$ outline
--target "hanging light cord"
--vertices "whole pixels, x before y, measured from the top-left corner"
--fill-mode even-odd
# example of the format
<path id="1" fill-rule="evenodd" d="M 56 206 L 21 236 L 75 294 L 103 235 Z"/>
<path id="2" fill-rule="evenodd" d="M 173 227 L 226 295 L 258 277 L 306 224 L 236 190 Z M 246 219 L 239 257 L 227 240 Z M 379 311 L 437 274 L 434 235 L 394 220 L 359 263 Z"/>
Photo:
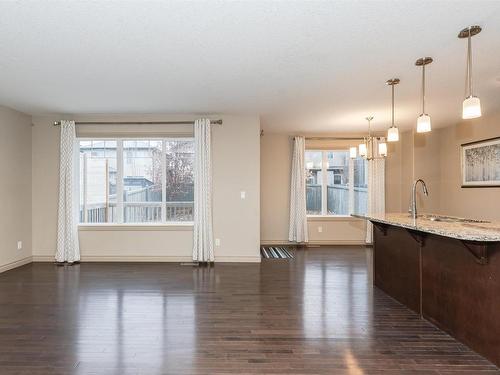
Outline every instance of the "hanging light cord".
<path id="1" fill-rule="evenodd" d="M 425 114 L 425 62 L 422 66 L 422 103 L 422 114 Z"/>
<path id="2" fill-rule="evenodd" d="M 392 124 L 391 127 L 394 127 L 394 85 L 395 84 L 391 85 L 392 91 L 392 113 L 391 111 L 392 115 L 392 122 L 391 120 Z"/>
<path id="3" fill-rule="evenodd" d="M 468 93 L 468 97 L 472 96 L 473 89 L 472 82 L 472 56 L 471 35 L 472 31 L 470 26 L 469 28 L 468 37 L 467 58 L 467 70 L 468 88 L 469 92 Z"/>

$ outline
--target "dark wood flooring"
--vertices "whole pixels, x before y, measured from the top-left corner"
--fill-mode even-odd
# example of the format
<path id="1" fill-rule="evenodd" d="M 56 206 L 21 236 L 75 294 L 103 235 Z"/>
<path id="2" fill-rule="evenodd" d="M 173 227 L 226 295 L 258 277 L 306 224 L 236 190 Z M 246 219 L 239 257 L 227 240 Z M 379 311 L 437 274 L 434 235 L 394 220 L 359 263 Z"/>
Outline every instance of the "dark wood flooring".
<path id="1" fill-rule="evenodd" d="M 164 263 L 85 263 L 71 267 L 60 267 L 45 263 L 30 264 L 0 275 L 0 375 L 115 374 L 370 374 L 500 374 L 496 367 L 372 286 L 371 273 L 372 254 L 370 249 L 352 247 L 299 250 L 294 260 L 265 260 L 260 264 L 217 264 L 212 268 L 196 268 Z"/>

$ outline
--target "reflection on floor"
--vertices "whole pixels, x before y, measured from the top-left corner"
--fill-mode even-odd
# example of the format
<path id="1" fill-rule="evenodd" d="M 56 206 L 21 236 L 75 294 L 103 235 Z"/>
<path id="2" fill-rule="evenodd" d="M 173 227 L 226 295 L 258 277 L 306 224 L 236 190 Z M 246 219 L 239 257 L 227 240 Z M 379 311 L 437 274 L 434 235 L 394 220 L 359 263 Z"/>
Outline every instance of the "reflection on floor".
<path id="1" fill-rule="evenodd" d="M 87 263 L 67 268 L 38 263 L 0 274 L 0 374 L 52 374 L 212 374 L 216 373 L 261 374 L 500 374 L 498 369 L 381 292 L 371 287 L 371 250 L 359 247 L 339 247 L 296 251 L 296 259 L 283 262 L 265 260 L 260 264 L 218 264 L 213 268 L 195 268 L 163 263 Z"/>

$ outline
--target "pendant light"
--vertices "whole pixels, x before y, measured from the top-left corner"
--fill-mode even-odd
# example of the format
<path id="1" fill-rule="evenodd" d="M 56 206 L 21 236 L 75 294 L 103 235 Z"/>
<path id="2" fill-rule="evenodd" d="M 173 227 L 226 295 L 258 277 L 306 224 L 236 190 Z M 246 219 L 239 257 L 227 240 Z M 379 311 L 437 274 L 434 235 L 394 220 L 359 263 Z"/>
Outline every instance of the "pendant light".
<path id="1" fill-rule="evenodd" d="M 359 144 L 358 149 L 359 147 L 359 155 L 364 158 L 367 156 L 367 150 L 366 139 L 364 139 L 363 143 Z"/>
<path id="2" fill-rule="evenodd" d="M 430 57 L 425 57 L 417 60 L 415 63 L 416 66 L 422 66 L 422 111 L 421 115 L 417 119 L 417 133 L 423 133 L 431 131 L 431 119 L 429 115 L 425 111 L 425 66 L 433 62 L 433 59 Z"/>
<path id="3" fill-rule="evenodd" d="M 391 125 L 387 133 L 387 141 L 390 142 L 394 142 L 399 141 L 399 131 L 397 127 L 395 126 L 394 121 L 394 86 L 400 83 L 400 79 L 396 78 L 394 78 L 387 81 L 386 80 L 386 84 L 391 86 L 392 95 L 391 116 Z"/>
<path id="4" fill-rule="evenodd" d="M 471 119 L 481 117 L 481 107 L 479 98 L 473 95 L 472 67 L 472 49 L 471 40 L 472 36 L 479 34 L 482 30 L 480 26 L 470 26 L 460 31 L 457 37 L 462 39 L 467 38 L 467 63 L 466 78 L 467 82 L 466 93 L 466 97 L 463 102 L 463 106 L 462 119 Z"/>
<path id="5" fill-rule="evenodd" d="M 384 138 L 379 138 L 371 136 L 371 122 L 374 118 L 373 116 L 369 116 L 365 118 L 368 123 L 368 136 L 363 138 L 363 142 L 359 144 L 358 148 L 359 152 L 359 155 L 367 160 L 379 159 L 387 156 L 387 145 Z M 375 140 L 379 140 L 378 147 L 378 151 L 375 147 Z M 350 149 L 352 159 L 352 153 L 354 148 L 354 154 L 355 156 L 356 147 Z"/>
<path id="6" fill-rule="evenodd" d="M 357 156 L 357 148 L 355 147 L 350 147 L 349 151 L 350 155 L 351 160 L 352 159 L 355 159 Z"/>
<path id="7" fill-rule="evenodd" d="M 387 145 L 385 141 L 386 140 L 382 138 L 379 140 L 378 149 L 379 156 L 384 157 L 388 156 L 387 155 Z"/>

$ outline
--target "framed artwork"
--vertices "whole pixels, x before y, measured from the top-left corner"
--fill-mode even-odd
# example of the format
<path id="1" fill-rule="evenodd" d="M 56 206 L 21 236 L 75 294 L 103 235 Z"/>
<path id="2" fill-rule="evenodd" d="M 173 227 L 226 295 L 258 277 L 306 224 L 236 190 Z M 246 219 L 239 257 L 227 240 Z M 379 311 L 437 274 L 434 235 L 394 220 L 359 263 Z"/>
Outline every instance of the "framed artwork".
<path id="1" fill-rule="evenodd" d="M 461 147 L 461 155 L 462 187 L 500 187 L 500 137 L 462 144 Z"/>

